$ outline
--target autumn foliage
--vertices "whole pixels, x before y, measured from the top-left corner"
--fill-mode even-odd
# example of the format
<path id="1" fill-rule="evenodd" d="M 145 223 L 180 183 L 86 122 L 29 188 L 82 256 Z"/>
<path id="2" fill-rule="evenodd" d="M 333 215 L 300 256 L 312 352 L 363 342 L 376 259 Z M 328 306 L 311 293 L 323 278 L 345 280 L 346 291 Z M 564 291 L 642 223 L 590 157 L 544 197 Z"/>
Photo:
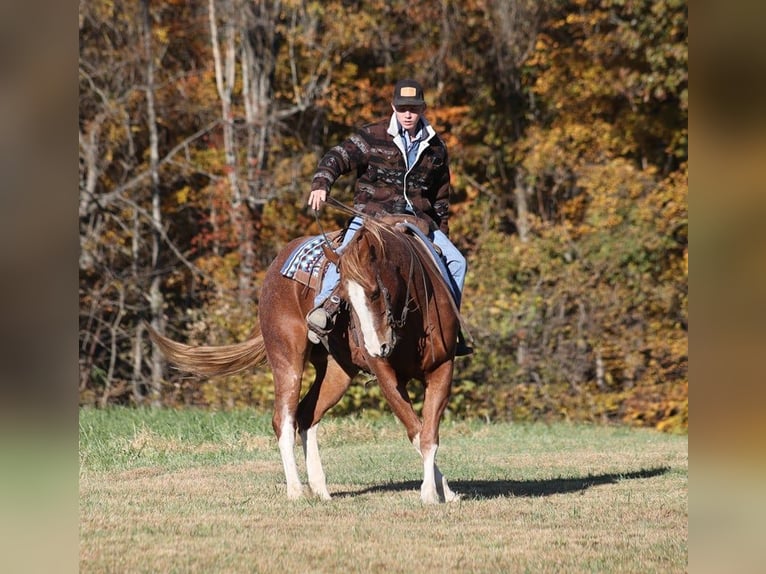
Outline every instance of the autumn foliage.
<path id="1" fill-rule="evenodd" d="M 197 381 L 167 367 L 152 349 L 141 324 L 146 320 L 180 340 L 216 344 L 244 339 L 256 323 L 260 278 L 280 247 L 296 236 L 342 225 L 343 217 L 326 208 L 316 220 L 305 206 L 313 170 L 322 153 L 362 124 L 389 114 L 390 89 L 398 77 L 415 76 L 426 86 L 427 116 L 444 137 L 451 155 L 453 192 L 451 236 L 469 260 L 464 309 L 477 352 L 457 364 L 449 415 L 511 420 L 563 419 L 620 422 L 682 432 L 688 425 L 688 89 L 687 4 L 676 0 L 533 1 L 516 0 L 325 2 L 220 0 L 151 2 L 80 2 L 80 401 L 84 404 L 202 405 L 217 408 L 268 406 L 273 395 L 267 369 L 222 380 Z M 360 379 L 333 412 L 346 413 L 384 404 L 375 383 Z M 350 201 L 353 179 L 341 178 L 332 191 L 339 200 Z"/>

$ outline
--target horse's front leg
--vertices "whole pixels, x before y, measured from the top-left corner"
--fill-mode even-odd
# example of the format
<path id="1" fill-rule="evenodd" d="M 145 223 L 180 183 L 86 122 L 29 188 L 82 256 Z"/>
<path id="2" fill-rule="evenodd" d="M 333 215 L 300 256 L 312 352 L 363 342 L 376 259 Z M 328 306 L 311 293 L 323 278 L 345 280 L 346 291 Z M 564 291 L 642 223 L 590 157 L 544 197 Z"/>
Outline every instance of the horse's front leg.
<path id="1" fill-rule="evenodd" d="M 406 389 L 407 379 L 399 378 L 388 362 L 382 359 L 371 362 L 373 372 L 377 379 L 383 395 L 396 417 L 404 424 L 409 440 L 414 444 L 419 440 L 422 424 L 414 410 L 408 393 Z"/>
<path id="2" fill-rule="evenodd" d="M 436 456 L 439 444 L 439 429 L 440 421 L 449 399 L 452 378 L 453 362 L 449 361 L 443 364 L 426 377 L 423 411 L 423 426 L 419 436 L 413 444 L 422 456 L 424 468 L 424 478 L 421 487 L 421 499 L 424 503 L 433 504 L 458 500 L 459 496 L 450 489 L 446 479 L 441 472 L 436 464 Z"/>
<path id="3" fill-rule="evenodd" d="M 423 459 L 424 469 L 424 478 L 421 488 L 421 498 L 424 503 L 431 504 L 436 504 L 444 502 L 452 502 L 460 499 L 460 495 L 451 490 L 446 479 L 441 472 L 435 462 L 436 454 L 438 446 L 429 450 L 428 454 L 424 455 L 419 446 L 419 436 L 413 444 Z"/>
<path id="4" fill-rule="evenodd" d="M 396 416 L 405 426 L 409 439 L 424 461 L 424 480 L 421 489 L 421 500 L 425 503 L 437 503 L 457 498 L 449 489 L 441 473 L 435 464 L 436 449 L 425 451 L 421 450 L 421 439 L 424 429 L 423 424 L 415 412 L 406 388 L 409 379 L 397 376 L 393 369 L 386 362 L 380 361 L 375 365 L 375 373 L 384 396 Z M 433 433 L 427 433 L 426 437 L 430 437 Z M 429 446 L 433 441 L 428 438 Z M 434 396 L 435 392 L 433 390 L 430 397 Z M 438 481 L 440 488 L 435 487 Z"/>

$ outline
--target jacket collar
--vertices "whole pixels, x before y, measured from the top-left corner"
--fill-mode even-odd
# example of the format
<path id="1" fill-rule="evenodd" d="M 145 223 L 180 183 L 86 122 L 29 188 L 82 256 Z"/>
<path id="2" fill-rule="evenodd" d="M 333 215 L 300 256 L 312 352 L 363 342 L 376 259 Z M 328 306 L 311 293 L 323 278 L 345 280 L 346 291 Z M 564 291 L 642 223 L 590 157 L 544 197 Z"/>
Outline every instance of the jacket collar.
<path id="1" fill-rule="evenodd" d="M 396 114 L 392 113 L 387 131 L 387 133 L 393 137 L 397 142 L 397 138 L 400 138 L 399 129 L 399 124 L 396 118 Z M 423 141 L 426 142 L 436 136 L 436 132 L 424 116 L 420 116 L 420 121 L 422 122 L 423 128 L 426 132 L 426 136 Z"/>

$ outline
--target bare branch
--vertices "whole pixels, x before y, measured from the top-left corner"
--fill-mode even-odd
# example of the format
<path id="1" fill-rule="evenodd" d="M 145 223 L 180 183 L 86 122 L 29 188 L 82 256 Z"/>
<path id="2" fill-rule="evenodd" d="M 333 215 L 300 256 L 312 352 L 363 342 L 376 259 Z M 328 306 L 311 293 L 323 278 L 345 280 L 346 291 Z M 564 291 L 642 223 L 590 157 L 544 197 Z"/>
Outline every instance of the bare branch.
<path id="1" fill-rule="evenodd" d="M 147 179 L 151 177 L 151 168 L 141 172 L 126 182 L 107 193 L 97 195 L 85 190 L 82 191 L 90 196 L 85 201 L 81 201 L 79 213 L 79 217 L 83 218 L 93 213 L 99 209 L 104 209 L 115 201 L 122 199 L 123 194 L 135 188 Z M 211 131 L 220 124 L 221 120 L 217 119 L 207 124 L 207 125 L 180 142 L 167 153 L 158 163 L 159 166 L 169 163 L 178 152 L 186 148 L 188 145 Z"/>
<path id="2" fill-rule="evenodd" d="M 117 197 L 116 200 L 124 203 L 141 215 L 160 236 L 165 244 L 169 247 L 176 257 L 192 272 L 201 277 L 212 280 L 210 276 L 201 270 L 189 260 L 186 257 L 172 241 L 168 236 L 166 230 L 156 222 L 150 213 L 135 202 L 125 197 Z"/>

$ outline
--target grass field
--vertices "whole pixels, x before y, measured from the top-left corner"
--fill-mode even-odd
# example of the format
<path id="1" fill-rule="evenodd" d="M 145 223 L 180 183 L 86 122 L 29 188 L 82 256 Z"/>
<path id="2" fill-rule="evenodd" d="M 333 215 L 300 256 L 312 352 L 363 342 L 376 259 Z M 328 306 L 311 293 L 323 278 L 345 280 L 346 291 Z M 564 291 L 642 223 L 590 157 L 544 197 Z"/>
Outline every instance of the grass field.
<path id="1" fill-rule="evenodd" d="M 80 411 L 80 572 L 491 572 L 686 572 L 688 557 L 688 439 L 647 430 L 560 424 L 496 424 L 444 422 L 438 463 L 454 490 L 464 496 L 459 502 L 433 507 L 420 504 L 421 465 L 402 428 L 390 415 L 376 421 L 350 418 L 325 420 L 320 428 L 319 440 L 332 501 L 326 503 L 310 497 L 293 503 L 286 498 L 281 463 L 268 415 L 245 411 L 225 413 L 112 409 Z"/>

